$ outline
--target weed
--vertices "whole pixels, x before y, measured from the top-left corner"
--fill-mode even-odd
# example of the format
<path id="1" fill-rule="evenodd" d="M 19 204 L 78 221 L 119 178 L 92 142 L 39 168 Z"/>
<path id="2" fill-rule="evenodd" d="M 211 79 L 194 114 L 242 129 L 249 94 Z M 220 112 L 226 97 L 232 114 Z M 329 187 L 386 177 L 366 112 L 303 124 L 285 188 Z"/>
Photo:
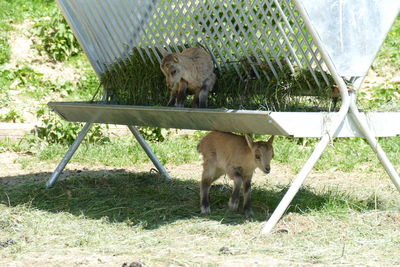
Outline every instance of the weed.
<path id="1" fill-rule="evenodd" d="M 398 17 L 392 27 L 387 36 L 383 45 L 378 54 L 376 59 L 373 64 L 373 67 L 380 75 L 384 76 L 388 74 L 388 72 L 395 72 L 399 70 L 400 58 L 400 49 L 399 51 L 400 44 L 400 17 Z"/>
<path id="2" fill-rule="evenodd" d="M 142 127 L 138 127 L 139 131 L 146 140 L 152 142 L 161 142 L 165 140 L 165 138 L 169 135 L 170 131 L 168 129 L 156 127 L 144 126 L 140 126 Z"/>
<path id="3" fill-rule="evenodd" d="M 34 27 L 34 35 L 40 38 L 34 42 L 34 46 L 38 51 L 41 54 L 45 53 L 51 58 L 58 61 L 64 61 L 73 56 L 77 55 L 81 50 L 79 45 L 71 30 L 65 20 L 61 14 L 61 12 L 57 9 L 52 13 L 50 18 L 48 17 L 36 19 Z"/>
<path id="4" fill-rule="evenodd" d="M 38 138 L 50 144 L 58 143 L 63 144 L 72 144 L 77 137 L 82 128 L 82 124 L 78 123 L 69 122 L 62 119 L 58 116 L 52 113 L 44 111 L 39 109 L 37 113 L 38 118 L 42 119 L 44 126 L 36 128 L 35 134 Z M 103 143 L 109 140 L 104 131 L 104 127 L 101 126 L 101 125 L 95 124 L 89 132 L 86 139 L 87 141 L 92 143 L 97 142 Z"/>
<path id="5" fill-rule="evenodd" d="M 363 92 L 359 93 L 358 102 L 359 102 L 359 106 L 363 109 L 377 111 L 400 111 L 400 83 L 388 83 L 386 84 L 382 84 L 373 88 L 370 93 Z"/>
<path id="6" fill-rule="evenodd" d="M 12 122 L 14 123 L 19 122 L 23 122 L 24 120 L 22 114 L 18 111 L 14 109 L 9 109 L 9 111 L 5 113 L 1 114 L 0 115 L 0 122 Z"/>
<path id="7" fill-rule="evenodd" d="M 73 91 L 72 91 L 68 100 L 78 100 L 82 101 L 82 99 L 92 100 L 92 99 L 100 85 L 99 79 L 95 73 L 92 68 L 91 68 L 84 72 L 84 73 L 75 86 Z"/>
<path id="8" fill-rule="evenodd" d="M 0 34 L 0 65 L 8 62 L 10 57 L 10 48 L 8 42 L 8 36 L 5 31 L 1 31 Z M 0 29 L 4 28 L 6 27 L 4 27 L 0 25 Z M 2 23 L 1 21 L 0 24 Z"/>

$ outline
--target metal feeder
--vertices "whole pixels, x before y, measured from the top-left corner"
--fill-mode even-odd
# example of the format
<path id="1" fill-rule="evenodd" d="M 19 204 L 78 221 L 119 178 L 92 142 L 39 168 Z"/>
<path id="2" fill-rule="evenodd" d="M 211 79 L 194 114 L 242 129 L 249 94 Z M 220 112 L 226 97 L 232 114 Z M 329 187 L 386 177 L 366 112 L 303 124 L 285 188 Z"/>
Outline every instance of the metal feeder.
<path id="1" fill-rule="evenodd" d="M 261 233 L 269 233 L 284 213 L 314 165 L 333 137 L 365 137 L 395 185 L 400 191 L 400 177 L 375 138 L 400 135 L 400 112 L 359 112 L 356 103 L 356 93 L 389 30 L 400 10 L 399 0 L 325 0 L 321 1 L 303 0 L 247 0 L 243 1 L 199 0 L 101 0 L 57 0 L 58 4 L 99 77 L 121 59 L 126 59 L 134 48 L 141 48 L 143 59 L 151 54 L 157 55 L 157 46 L 168 46 L 177 52 L 183 45 L 201 43 L 212 52 L 218 69 L 231 68 L 240 73 L 240 66 L 227 63 L 244 58 L 268 65 L 272 71 L 272 75 L 253 70 L 256 76 L 267 75 L 268 80 L 279 74 L 284 64 L 292 70 L 305 69 L 311 73 L 311 80 L 319 88 L 329 84 L 328 74 L 332 76 L 341 96 L 341 106 L 338 112 L 289 112 L 223 109 L 200 109 L 118 105 L 104 103 L 64 102 L 50 102 L 49 106 L 66 120 L 87 123 L 45 186 L 52 186 L 76 150 L 93 123 L 106 123 L 127 125 L 158 169 L 167 179 L 171 178 L 134 125 L 280 135 L 296 137 L 316 137 L 321 138 L 312 154 L 263 228 Z"/>

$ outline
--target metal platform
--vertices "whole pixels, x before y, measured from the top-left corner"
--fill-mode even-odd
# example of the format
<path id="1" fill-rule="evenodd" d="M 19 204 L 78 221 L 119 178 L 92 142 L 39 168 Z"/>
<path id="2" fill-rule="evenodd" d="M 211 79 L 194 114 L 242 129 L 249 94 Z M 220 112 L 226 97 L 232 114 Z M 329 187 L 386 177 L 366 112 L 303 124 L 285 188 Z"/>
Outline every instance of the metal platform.
<path id="1" fill-rule="evenodd" d="M 279 112 L 223 109 L 206 109 L 174 108 L 139 106 L 100 104 L 81 102 L 49 102 L 49 106 L 66 120 L 76 122 L 83 122 L 130 125 L 145 126 L 154 126 L 166 128 L 209 130 L 232 132 L 265 134 L 298 137 L 321 137 L 328 132 L 329 128 L 337 116 L 337 113 L 306 112 Z M 372 113 L 361 113 L 362 120 L 367 123 L 374 134 L 379 137 L 387 137 L 400 135 L 400 124 L 390 122 L 400 121 L 400 112 Z M 333 137 L 363 137 L 353 120 L 348 114 Z"/>

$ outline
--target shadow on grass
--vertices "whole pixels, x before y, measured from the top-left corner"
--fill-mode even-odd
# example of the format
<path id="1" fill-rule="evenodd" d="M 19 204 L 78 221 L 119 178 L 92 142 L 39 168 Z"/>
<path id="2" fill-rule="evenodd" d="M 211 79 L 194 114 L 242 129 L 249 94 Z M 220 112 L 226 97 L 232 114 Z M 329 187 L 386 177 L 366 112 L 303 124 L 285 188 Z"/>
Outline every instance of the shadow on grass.
<path id="1" fill-rule="evenodd" d="M 213 186 L 210 192 L 212 216 L 200 216 L 199 211 L 199 195 L 198 182 L 193 180 L 178 180 L 168 181 L 155 174 L 143 173 L 130 173 L 123 170 L 116 171 L 102 171 L 74 172 L 70 173 L 71 178 L 59 181 L 51 189 L 44 189 L 44 181 L 31 183 L 6 185 L 0 188 L 0 202 L 6 205 L 15 206 L 29 203 L 30 207 L 53 212 L 68 212 L 74 215 L 83 215 L 89 218 L 96 219 L 106 217 L 112 222 L 134 222 L 142 225 L 147 229 L 153 229 L 178 220 L 194 218 L 202 218 L 219 221 L 226 224 L 239 224 L 248 220 L 242 213 L 233 213 L 228 210 L 227 203 L 231 193 L 231 188 L 220 184 Z M 376 204 L 372 199 L 368 201 L 354 199 L 342 192 L 336 191 L 328 191 L 320 193 L 316 193 L 307 188 L 303 188 L 297 195 L 289 208 L 290 212 L 306 213 L 315 211 L 356 210 L 374 209 Z M 254 186 L 252 192 L 252 202 L 255 215 L 251 220 L 262 221 L 269 217 L 287 190 L 287 187 L 273 188 L 267 185 Z M 38 173 L 35 177 L 49 177 L 50 173 Z M 31 175 L 17 177 L 22 181 L 32 177 Z M 10 180 L 14 177 L 5 177 L 0 179 Z"/>

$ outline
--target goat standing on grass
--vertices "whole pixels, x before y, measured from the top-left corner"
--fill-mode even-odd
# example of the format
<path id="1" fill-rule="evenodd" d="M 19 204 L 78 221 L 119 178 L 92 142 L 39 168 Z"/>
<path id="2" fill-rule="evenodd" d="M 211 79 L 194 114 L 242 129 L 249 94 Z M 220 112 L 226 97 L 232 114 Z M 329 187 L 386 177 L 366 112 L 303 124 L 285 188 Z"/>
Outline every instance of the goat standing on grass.
<path id="1" fill-rule="evenodd" d="M 267 174 L 271 171 L 270 162 L 274 155 L 272 143 L 275 136 L 271 136 L 267 142 L 260 141 L 255 143 L 249 135 L 241 136 L 230 133 L 220 132 L 211 132 L 204 137 L 200 142 L 198 146 L 198 150 L 203 156 L 203 170 L 200 188 L 200 196 L 201 214 L 210 214 L 209 191 L 212 183 L 222 175 L 227 174 L 234 182 L 232 195 L 229 201 L 229 206 L 232 211 L 238 211 L 240 192 L 242 184 L 244 189 L 244 212 L 246 216 L 252 216 L 251 201 L 251 180 L 254 172 L 257 167 Z"/>

